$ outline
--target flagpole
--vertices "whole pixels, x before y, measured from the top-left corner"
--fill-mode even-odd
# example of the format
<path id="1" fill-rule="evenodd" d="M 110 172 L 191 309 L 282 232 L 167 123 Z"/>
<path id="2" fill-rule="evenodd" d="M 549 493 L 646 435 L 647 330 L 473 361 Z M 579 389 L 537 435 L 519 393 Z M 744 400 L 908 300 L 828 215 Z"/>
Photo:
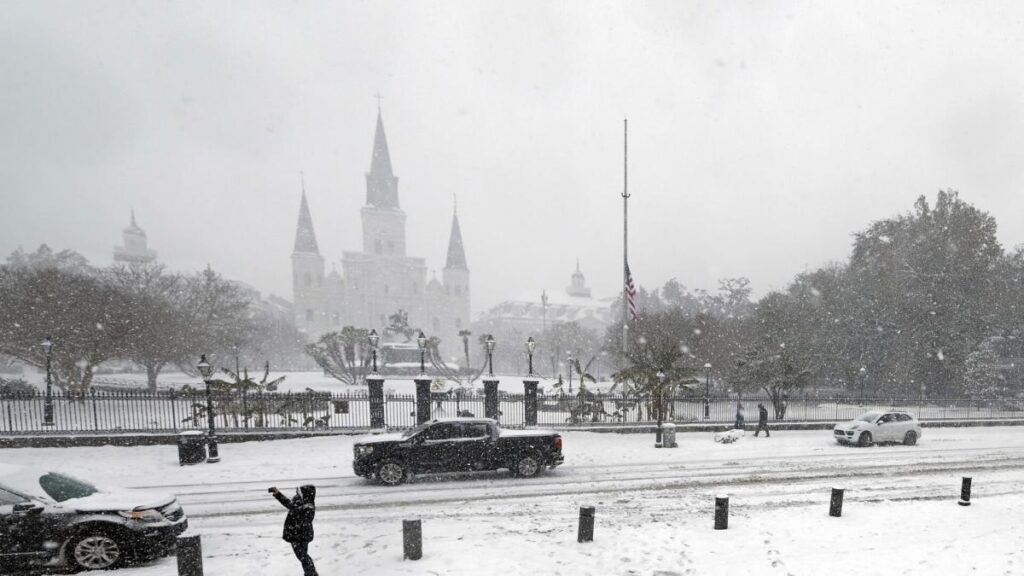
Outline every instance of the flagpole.
<path id="1" fill-rule="evenodd" d="M 628 325 L 629 305 L 628 284 L 629 280 L 627 271 L 628 267 L 628 200 L 630 196 L 628 192 L 628 119 L 624 117 L 624 186 L 622 194 L 623 202 L 624 234 L 623 251 L 623 281 L 622 285 L 623 295 L 623 307 L 622 348 L 623 354 L 628 353 Z"/>

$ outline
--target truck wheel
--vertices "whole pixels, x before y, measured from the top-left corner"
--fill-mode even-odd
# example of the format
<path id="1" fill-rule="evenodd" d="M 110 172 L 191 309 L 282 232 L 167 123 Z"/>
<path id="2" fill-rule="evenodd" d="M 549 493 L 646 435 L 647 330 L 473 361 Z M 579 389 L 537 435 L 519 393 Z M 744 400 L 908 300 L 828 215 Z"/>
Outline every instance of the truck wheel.
<path id="1" fill-rule="evenodd" d="M 384 461 L 377 469 L 376 476 L 381 483 L 390 486 L 395 486 L 400 484 L 405 481 L 407 474 L 405 467 L 400 463 L 393 460 Z"/>
<path id="2" fill-rule="evenodd" d="M 540 455 L 534 451 L 521 454 L 513 463 L 511 469 L 513 475 L 521 477 L 536 477 L 544 468 Z"/>
<path id="3" fill-rule="evenodd" d="M 74 570 L 104 570 L 117 567 L 123 563 L 125 550 L 116 538 L 106 531 L 101 529 L 91 529 L 73 537 L 68 543 L 66 550 L 68 563 Z"/>

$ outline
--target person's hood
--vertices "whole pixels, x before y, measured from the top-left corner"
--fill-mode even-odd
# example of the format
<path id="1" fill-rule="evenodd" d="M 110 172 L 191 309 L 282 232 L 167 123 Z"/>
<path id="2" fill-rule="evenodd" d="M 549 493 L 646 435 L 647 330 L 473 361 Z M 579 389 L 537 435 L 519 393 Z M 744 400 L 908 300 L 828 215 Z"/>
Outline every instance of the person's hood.
<path id="1" fill-rule="evenodd" d="M 299 493 L 305 503 L 315 503 L 316 491 L 316 487 L 312 485 L 304 485 L 299 487 Z"/>

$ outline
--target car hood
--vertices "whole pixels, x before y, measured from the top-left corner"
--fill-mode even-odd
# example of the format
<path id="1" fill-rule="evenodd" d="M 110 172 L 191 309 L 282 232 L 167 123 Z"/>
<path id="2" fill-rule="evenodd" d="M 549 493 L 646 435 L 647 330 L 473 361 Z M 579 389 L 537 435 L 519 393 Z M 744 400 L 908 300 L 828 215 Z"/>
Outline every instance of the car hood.
<path id="1" fill-rule="evenodd" d="M 387 434 L 371 435 L 357 438 L 354 443 L 356 445 L 362 445 L 383 443 L 390 442 L 399 442 L 409 439 L 404 437 L 401 433 L 391 433 Z"/>
<path id="2" fill-rule="evenodd" d="M 99 492 L 87 497 L 66 500 L 58 504 L 66 508 L 84 512 L 142 510 L 163 507 L 175 501 L 175 496 L 165 493 L 125 489 L 109 492 Z"/>
<path id="3" fill-rule="evenodd" d="M 519 430 L 501 429 L 499 433 L 500 437 L 532 437 L 553 436 L 557 434 L 557 432 L 550 430 Z"/>
<path id="4" fill-rule="evenodd" d="M 865 428 L 870 425 L 869 423 L 857 420 L 853 420 L 836 424 L 834 429 L 845 430 L 854 430 L 862 428 Z"/>

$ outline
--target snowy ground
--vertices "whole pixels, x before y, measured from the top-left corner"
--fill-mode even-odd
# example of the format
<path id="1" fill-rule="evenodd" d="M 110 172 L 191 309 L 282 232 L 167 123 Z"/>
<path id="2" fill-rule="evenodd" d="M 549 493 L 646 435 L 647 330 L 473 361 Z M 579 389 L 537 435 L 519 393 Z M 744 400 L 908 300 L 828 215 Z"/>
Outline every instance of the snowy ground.
<path id="1" fill-rule="evenodd" d="M 835 445 L 827 431 L 776 432 L 770 439 L 747 437 L 732 445 L 715 444 L 708 433 L 681 434 L 677 450 L 655 450 L 651 435 L 564 433 L 567 465 L 531 480 L 512 479 L 504 472 L 465 477 L 422 477 L 397 488 L 374 487 L 351 475 L 351 438 L 338 437 L 223 445 L 220 464 L 178 467 L 173 446 L 0 450 L 0 461 L 60 468 L 101 483 L 163 488 L 178 494 L 203 542 L 207 574 L 298 574 L 300 570 L 287 545 L 279 539 L 284 510 L 265 493 L 270 484 L 287 490 L 309 480 L 319 487 L 316 542 L 310 547 L 322 574 L 442 575 L 729 574 L 1024 574 L 1024 434 L 1016 427 L 966 429 L 927 429 L 919 445 L 854 448 Z M 401 519 L 422 518 L 425 556 L 418 562 L 402 561 Z M 597 506 L 595 543 L 576 544 L 576 519 L 580 505 Z M 730 529 L 713 531 L 713 496 L 721 492 L 731 495 Z M 176 574 L 174 558 L 121 572 L 127 576 L 168 576 Z M 843 518 L 827 516 L 830 487 L 847 488 Z M 962 475 L 974 477 L 974 503 L 970 508 L 955 505 Z"/>

